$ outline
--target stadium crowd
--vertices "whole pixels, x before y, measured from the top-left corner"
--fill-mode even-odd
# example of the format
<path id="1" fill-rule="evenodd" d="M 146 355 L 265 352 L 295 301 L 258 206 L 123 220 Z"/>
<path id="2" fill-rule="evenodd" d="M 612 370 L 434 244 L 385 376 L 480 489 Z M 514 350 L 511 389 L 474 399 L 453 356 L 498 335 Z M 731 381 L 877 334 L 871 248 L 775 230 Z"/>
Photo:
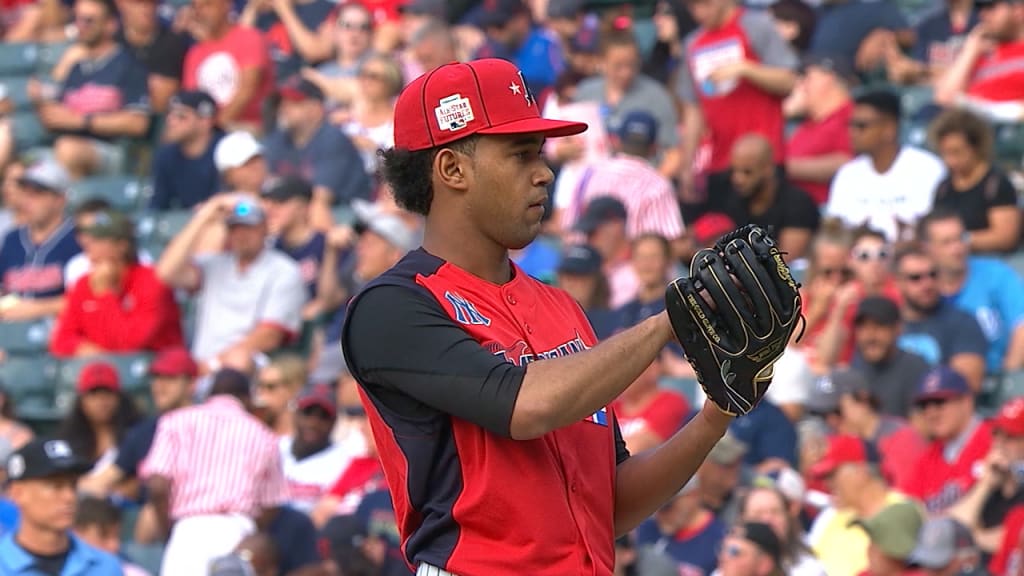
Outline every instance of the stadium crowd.
<path id="1" fill-rule="evenodd" d="M 0 0 L 0 233 L 0 575 L 410 575 L 366 418 L 339 344 L 347 299 L 420 243 L 419 218 L 397 208 L 377 176 L 377 151 L 393 145 L 393 100 L 409 81 L 445 62 L 497 56 L 515 62 L 544 116 L 589 122 L 587 133 L 547 143 L 544 151 L 555 173 L 543 237 L 511 256 L 523 271 L 571 293 L 603 339 L 662 310 L 665 283 L 686 271 L 690 254 L 741 224 L 770 226 L 802 280 L 807 329 L 778 362 L 767 400 L 734 424 L 690 482 L 661 510 L 616 543 L 616 576 L 767 576 L 1024 575 L 1024 290 L 1020 191 L 1024 153 L 1024 2 L 1011 0 L 410 0 Z M 673 344 L 613 405 L 626 445 L 633 454 L 659 445 L 683 425 L 704 402 L 682 348 Z"/>

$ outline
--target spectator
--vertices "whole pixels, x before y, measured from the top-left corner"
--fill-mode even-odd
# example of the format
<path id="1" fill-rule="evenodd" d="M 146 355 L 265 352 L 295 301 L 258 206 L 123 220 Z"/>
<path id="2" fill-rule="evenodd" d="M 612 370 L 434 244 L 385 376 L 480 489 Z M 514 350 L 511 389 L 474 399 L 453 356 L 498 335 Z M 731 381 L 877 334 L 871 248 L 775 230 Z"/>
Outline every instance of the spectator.
<path id="1" fill-rule="evenodd" d="M 393 147 L 394 123 L 393 125 L 395 99 L 405 85 L 401 69 L 392 57 L 375 55 L 369 57 L 363 62 L 358 75 L 358 83 L 359 89 L 354 98 L 349 117 L 342 125 L 343 130 L 362 155 L 365 171 L 372 177 L 376 174 L 378 166 L 377 151 Z"/>
<path id="2" fill-rule="evenodd" d="M 782 546 L 778 538 L 767 524 L 749 522 L 733 527 L 724 540 L 719 556 L 719 568 L 717 573 L 721 576 L 777 576 L 785 574 L 782 564 Z"/>
<path id="3" fill-rule="evenodd" d="M 992 374 L 1015 371 L 1024 367 L 1024 282 L 1016 272 L 1002 261 L 991 258 L 972 256 L 967 232 L 959 215 L 952 211 L 937 209 L 921 221 L 921 237 L 937 264 L 939 272 L 938 282 L 940 292 L 960 309 L 974 316 L 982 329 L 988 342 L 987 361 L 987 373 Z"/>
<path id="4" fill-rule="evenodd" d="M 685 63 L 683 71 L 678 77 L 677 91 L 683 102 L 686 123 L 684 128 L 682 166 L 682 197 L 684 201 L 694 202 L 693 163 L 705 131 L 711 142 L 706 198 L 715 198 L 728 193 L 730 155 L 737 138 L 751 132 L 762 135 L 770 142 L 774 154 L 773 163 L 780 166 L 784 163 L 784 121 L 781 102 L 791 91 L 796 83 L 797 56 L 777 32 L 769 14 L 741 9 L 735 0 L 702 0 L 688 5 L 699 27 L 684 40 Z"/>
<path id="5" fill-rule="evenodd" d="M 289 492 L 288 504 L 301 512 L 309 513 L 342 474 L 349 461 L 341 446 L 333 443 L 330 436 L 337 418 L 337 407 L 333 399 L 321 392 L 311 391 L 302 395 L 296 402 L 293 433 L 280 439 L 280 447 L 284 473 Z"/>
<path id="6" fill-rule="evenodd" d="M 263 146 L 250 133 L 242 131 L 236 131 L 227 134 L 219 140 L 214 149 L 214 164 L 221 177 L 226 190 L 236 191 L 253 195 L 257 195 L 261 192 L 269 172 Z"/>
<path id="7" fill-rule="evenodd" d="M 261 31 L 269 46 L 270 56 L 275 69 L 275 77 L 284 78 L 296 73 L 307 63 L 317 63 L 329 57 L 330 53 L 324 50 L 325 44 L 319 37 L 319 29 L 327 21 L 336 5 L 328 0 L 285 0 L 281 1 L 261 3 L 247 2 L 239 18 L 239 24 Z"/>
<path id="8" fill-rule="evenodd" d="M 819 374 L 827 373 L 829 369 L 828 362 L 831 358 L 818 358 L 819 340 L 825 335 L 828 328 L 838 320 L 833 318 L 832 312 L 836 307 L 836 300 L 845 287 L 850 285 L 853 279 L 849 265 L 852 235 L 834 220 L 827 221 L 812 242 L 806 276 L 802 289 L 802 307 L 806 322 L 806 329 L 804 337 L 798 345 L 812 369 Z"/>
<path id="9" fill-rule="evenodd" d="M 603 276 L 607 279 L 609 291 L 609 305 L 613 308 L 620 307 L 635 297 L 639 284 L 629 258 L 630 244 L 627 234 L 628 213 L 624 204 L 615 197 L 606 196 L 591 200 L 577 224 L 572 236 L 578 233 L 584 236 L 583 242 L 595 249 L 601 258 Z"/>
<path id="10" fill-rule="evenodd" d="M 312 82 L 293 76 L 280 90 L 281 102 L 278 114 L 278 129 L 268 136 L 265 144 L 268 166 L 273 174 L 281 176 L 300 176 L 313 184 L 311 220 L 317 229 L 328 230 L 331 224 L 330 206 L 337 203 L 346 204 L 357 198 L 367 199 L 371 191 L 370 182 L 357 149 L 340 129 L 325 122 L 323 94 Z"/>
<path id="11" fill-rule="evenodd" d="M 356 97 L 359 88 L 356 79 L 363 63 L 372 54 L 373 24 L 372 15 L 363 3 L 354 2 L 339 5 L 336 18 L 329 19 L 320 29 L 321 42 L 325 45 L 325 54 L 333 54 L 333 59 L 321 63 L 315 68 L 304 68 L 301 75 L 316 84 L 325 94 L 332 109 L 336 108 L 347 109 Z"/>
<path id="12" fill-rule="evenodd" d="M 857 69 L 867 74 L 885 63 L 885 55 L 894 47 L 908 48 L 913 40 L 913 30 L 896 4 L 877 5 L 863 0 L 836 0 L 823 3 L 819 11 L 809 49 L 810 53 L 842 56 L 857 63 Z"/>
<path id="13" fill-rule="evenodd" d="M 796 423 L 800 421 L 803 415 L 806 401 L 814 385 L 816 377 L 802 351 L 795 347 L 789 345 L 774 366 L 773 384 L 767 391 L 765 398 L 780 409 L 792 423 Z"/>
<path id="14" fill-rule="evenodd" d="M 204 404 L 181 409 L 162 418 L 158 424 L 152 447 L 140 469 L 140 477 L 145 480 L 159 517 L 159 523 L 169 535 L 161 567 L 162 574 L 200 574 L 211 560 L 232 550 L 267 519 L 263 515 L 281 505 L 286 500 L 286 490 L 276 438 L 257 420 L 247 413 L 250 403 L 248 379 L 245 375 L 226 368 L 215 375 L 208 399 Z"/>
<path id="15" fill-rule="evenodd" d="M 85 496 L 78 501 L 73 523 L 74 534 L 83 542 L 97 549 L 102 550 L 120 559 L 121 567 L 125 576 L 146 576 L 150 574 L 138 566 L 121 557 L 121 541 L 122 519 L 121 511 L 110 501 L 92 496 Z"/>
<path id="16" fill-rule="evenodd" d="M 713 211 L 723 212 L 734 221 L 755 224 L 771 229 L 782 250 L 794 261 L 805 256 L 819 224 L 819 211 L 807 192 L 793 186 L 779 172 L 774 163 L 775 155 L 770 141 L 760 134 L 752 133 L 737 138 L 731 151 L 729 168 L 731 177 L 731 194 L 709 198 L 709 208 Z"/>
<path id="17" fill-rule="evenodd" d="M 931 365 L 947 365 L 962 374 L 974 392 L 980 391 L 985 372 L 985 356 L 988 346 L 985 336 L 974 317 L 944 300 L 938 286 L 938 271 L 936 261 L 919 246 L 911 245 L 897 253 L 894 260 L 898 283 L 904 304 L 902 311 L 903 330 L 899 340 L 899 348 L 918 354 Z"/>
<path id="18" fill-rule="evenodd" d="M 160 3 L 155 0 L 116 0 L 120 15 L 121 25 L 118 30 L 117 41 L 134 56 L 137 61 L 142 64 L 148 73 L 147 82 L 149 100 L 153 112 L 160 114 L 167 114 L 169 103 L 173 95 L 178 92 L 181 85 L 185 57 L 189 46 L 189 38 L 161 22 L 159 14 Z"/>
<path id="19" fill-rule="evenodd" d="M 298 398 L 307 384 L 308 376 L 305 359 L 291 354 L 278 357 L 259 370 L 254 389 L 254 405 L 258 407 L 261 418 L 280 439 L 295 433 L 294 410 Z"/>
<path id="20" fill-rule="evenodd" d="M 273 517 L 265 531 L 272 539 L 278 551 L 278 569 L 280 574 L 298 576 L 305 573 L 298 570 L 307 566 L 311 571 L 324 564 L 320 549 L 317 531 L 309 517 L 304 513 L 287 506 L 281 506 L 272 512 Z"/>
<path id="21" fill-rule="evenodd" d="M 916 503 L 908 501 L 888 505 L 878 513 L 864 520 L 857 520 L 857 525 L 867 533 L 870 543 L 868 547 L 868 566 L 863 576 L 886 576 L 904 574 L 910 575 L 915 573 L 911 568 L 911 555 L 915 548 L 924 520 L 924 516 Z"/>
<path id="22" fill-rule="evenodd" d="M 911 564 L 924 569 L 925 573 L 929 576 L 985 576 L 980 552 L 969 530 L 954 519 L 941 517 L 928 519 L 922 527 L 917 544 L 910 557 Z"/>
<path id="23" fill-rule="evenodd" d="M 156 414 L 145 418 L 131 428 L 118 445 L 116 459 L 98 466 L 79 482 L 79 490 L 106 498 L 123 480 L 136 478 L 140 465 L 150 450 L 159 420 L 163 415 L 191 405 L 195 391 L 196 365 L 185 348 L 171 348 L 158 353 L 149 367 L 150 383 L 150 394 Z"/>
<path id="24" fill-rule="evenodd" d="M 809 47 L 816 22 L 816 12 L 809 4 L 799 0 L 779 0 L 768 6 L 773 18 L 776 30 L 782 38 L 788 42 L 797 55 L 806 53 Z"/>
<path id="25" fill-rule="evenodd" d="M 343 574 L 364 574 L 368 576 L 382 576 L 380 565 L 376 560 L 381 557 L 384 544 L 377 534 L 371 535 L 367 524 L 355 514 L 333 517 L 321 532 L 332 571 Z"/>
<path id="26" fill-rule="evenodd" d="M 673 177 L 679 172 L 681 157 L 678 150 L 678 115 L 671 96 L 665 88 L 654 80 L 640 73 L 640 51 L 631 31 L 611 31 L 604 37 L 602 50 L 603 74 L 582 81 L 578 86 L 575 97 L 576 101 L 599 103 L 609 133 L 619 133 L 623 120 L 628 113 L 637 110 L 645 110 L 657 119 L 658 128 L 657 145 L 662 154 L 657 163 L 658 172 L 667 177 Z"/>
<path id="27" fill-rule="evenodd" d="M 95 252 L 88 247 L 92 237 L 86 231 L 92 228 L 98 215 L 102 214 L 109 215 L 116 212 L 111 203 L 101 196 L 94 196 L 76 204 L 72 214 L 76 240 L 82 250 L 68 261 L 64 269 L 64 284 L 70 289 L 74 287 L 80 279 L 88 275 L 92 268 L 89 254 Z M 136 253 L 136 259 L 139 264 L 152 265 L 152 259 L 144 250 L 138 249 Z"/>
<path id="28" fill-rule="evenodd" d="M 30 428 L 18 421 L 15 404 L 10 391 L 0 382 L 0 443 L 8 445 L 10 453 L 19 449 L 33 439 L 34 433 Z M 5 461 L 8 454 L 2 454 L 0 458 L 0 462 Z"/>
<path id="29" fill-rule="evenodd" d="M 487 36 L 484 43 L 475 53 L 473 59 L 490 58 L 503 58 L 515 63 L 530 91 L 536 94 L 541 94 L 554 85 L 557 77 L 567 68 L 560 42 L 555 34 L 535 24 L 532 19 L 529 5 L 522 0 L 499 0 L 481 6 L 477 23 Z"/>
<path id="30" fill-rule="evenodd" d="M 762 473 L 767 473 L 780 468 L 797 466 L 797 440 L 795 426 L 778 407 L 766 400 L 762 400 L 756 407 L 743 418 L 734 420 L 730 425 L 730 432 L 747 447 L 744 456 L 744 463 Z"/>
<path id="31" fill-rule="evenodd" d="M 123 150 L 111 140 L 124 137 L 141 138 L 147 133 L 149 126 L 149 100 L 146 82 L 146 70 L 126 51 L 117 44 L 115 37 L 118 26 L 116 9 L 112 0 L 76 0 L 74 7 L 78 41 L 82 55 L 63 82 L 56 99 L 44 99 L 38 86 L 29 90 L 35 93 L 39 120 L 45 128 L 57 134 L 53 152 L 56 159 L 75 180 L 96 173 L 112 173 L 121 169 Z"/>
<path id="32" fill-rule="evenodd" d="M 924 83 L 929 84 L 944 75 L 953 63 L 969 33 L 978 23 L 978 14 L 972 2 L 967 0 L 944 0 L 945 6 L 922 19 L 915 27 L 914 44 L 908 57 L 900 55 L 889 59 L 887 65 L 889 78 L 896 82 L 906 84 Z"/>
<path id="33" fill-rule="evenodd" d="M 133 225 L 127 217 L 113 212 L 101 212 L 95 216 L 92 226 L 81 232 L 90 238 L 85 246 L 92 269 L 75 284 L 68 295 L 65 307 L 58 319 L 50 346 L 51 353 L 59 357 L 132 352 L 155 351 L 183 345 L 183 337 L 178 306 L 173 293 L 160 281 L 152 267 L 138 264 Z"/>
<path id="34" fill-rule="evenodd" d="M 588 317 L 598 339 L 602 339 L 612 334 L 619 326 L 614 310 L 610 305 L 610 299 L 608 280 L 602 272 L 602 256 L 590 245 L 575 245 L 565 249 L 557 271 L 557 285 L 579 303 Z"/>
<path id="35" fill-rule="evenodd" d="M 664 506 L 636 528 L 636 543 L 640 546 L 651 546 L 655 552 L 663 552 L 679 566 L 676 573 L 697 576 L 709 576 L 717 566 L 716 550 L 720 547 L 728 530 L 727 526 L 701 505 L 700 494 L 697 489 L 699 482 L 696 477 L 692 477 L 679 492 Z"/>
<path id="36" fill-rule="evenodd" d="M 74 404 L 59 427 L 58 436 L 72 446 L 76 455 L 90 463 L 98 470 L 117 458 L 117 448 L 130 428 L 140 420 L 140 414 L 132 398 L 122 390 L 119 374 L 114 366 L 104 361 L 95 361 L 83 366 L 79 374 L 76 386 Z"/>
<path id="37" fill-rule="evenodd" d="M 949 172 L 948 176 L 940 183 L 935 193 L 935 206 L 958 212 L 970 234 L 969 247 L 976 252 L 1011 252 L 1018 246 L 1021 232 L 1021 216 L 1017 204 L 1017 191 L 1004 172 L 992 164 L 993 152 L 993 136 L 991 126 L 972 113 L 960 110 L 948 110 L 938 117 L 930 127 L 932 146 L 939 151 Z"/>
<path id="38" fill-rule="evenodd" d="M 702 505 L 714 513 L 717 518 L 727 525 L 731 524 L 737 512 L 736 491 L 740 484 L 744 456 L 748 450 L 747 445 L 738 439 L 731 433 L 727 433 L 713 448 L 696 473 Z"/>
<path id="39" fill-rule="evenodd" d="M 658 379 L 662 372 L 662 362 L 656 359 L 616 400 L 613 405 L 620 426 L 622 437 L 631 453 L 640 453 L 660 445 L 676 433 L 682 426 L 690 410 L 689 402 L 685 396 L 674 391 L 659 387 Z"/>
<path id="40" fill-rule="evenodd" d="M 24 446 L 7 460 L 6 467 L 10 497 L 17 507 L 19 515 L 18 527 L 0 537 L 0 573 L 12 575 L 49 574 L 100 574 L 114 576 L 122 576 L 123 572 L 118 559 L 81 541 L 72 531 L 76 502 L 75 485 L 78 478 L 91 466 L 76 456 L 66 441 L 37 439 Z"/>
<path id="41" fill-rule="evenodd" d="M 791 98 L 805 118 L 788 139 L 785 152 L 785 172 L 795 186 L 808 192 L 817 205 L 824 205 L 828 201 L 830 183 L 840 167 L 851 159 L 853 151 L 850 140 L 849 121 L 854 107 L 849 90 L 856 82 L 856 77 L 851 65 L 847 60 L 837 57 L 809 56 L 804 59 L 801 77 Z"/>
<path id="42" fill-rule="evenodd" d="M 666 238 L 655 233 L 646 233 L 638 236 L 632 241 L 630 250 L 632 267 L 639 284 L 636 297 L 620 307 L 617 311 L 618 319 L 621 323 L 620 328 L 631 327 L 664 310 L 664 294 L 665 284 L 672 270 L 672 259 L 671 246 Z"/>
<path id="43" fill-rule="evenodd" d="M 1024 119 L 1024 105 L 1021 101 L 1021 95 L 1024 90 L 1024 75 L 1012 65 L 1024 47 L 1024 7 L 1013 1 L 1001 0 L 983 0 L 974 4 L 980 21 L 968 34 L 959 53 L 944 74 L 936 81 L 935 100 L 940 105 L 965 107 L 993 122 L 1016 123 Z"/>
<path id="44" fill-rule="evenodd" d="M 192 351 L 200 366 L 200 374 L 215 372 L 227 357 L 235 353 L 251 358 L 253 354 L 273 351 L 299 334 L 301 310 L 306 298 L 299 267 L 284 254 L 265 246 L 266 228 L 265 214 L 258 203 L 228 195 L 215 197 L 203 205 L 189 223 L 169 245 L 157 265 L 157 274 L 170 286 L 198 291 L 199 305 Z M 225 220 L 228 227 L 227 251 L 193 258 L 196 241 L 205 227 Z"/>
<path id="45" fill-rule="evenodd" d="M 555 198 L 562 230 L 570 230 L 577 224 L 593 200 L 603 197 L 614 197 L 626 207 L 626 233 L 630 240 L 646 233 L 656 233 L 675 243 L 682 237 L 684 227 L 671 181 L 650 165 L 657 154 L 657 134 L 659 129 L 656 118 L 645 110 L 636 110 L 624 114 L 618 135 L 613 140 L 614 156 L 598 161 L 589 166 L 583 174 L 577 187 L 563 189 L 573 194 L 572 198 Z"/>
<path id="46" fill-rule="evenodd" d="M 828 315 L 825 327 L 816 342 L 816 357 L 820 365 L 830 367 L 849 364 L 856 349 L 854 334 L 858 306 L 866 297 L 883 296 L 897 302 L 901 301 L 900 293 L 892 274 L 892 247 L 887 243 L 884 233 L 863 227 L 855 230 L 848 260 L 848 267 L 851 273 L 851 281 L 837 289 L 832 300 L 832 313 Z"/>
<path id="47" fill-rule="evenodd" d="M 878 456 L 866 442 L 854 436 L 835 436 L 829 440 L 827 451 L 810 470 L 812 478 L 825 481 L 833 498 L 831 506 L 827 507 L 816 517 L 807 540 L 829 576 L 857 576 L 868 568 L 869 538 L 852 524 L 854 520 L 872 517 L 890 505 L 903 501 L 907 498 L 888 486 L 877 470 Z"/>
<path id="48" fill-rule="evenodd" d="M 165 130 L 163 137 L 164 142 L 155 153 L 152 166 L 154 185 L 149 207 L 154 210 L 189 209 L 205 201 L 221 190 L 220 167 L 215 162 L 215 152 L 223 135 L 217 126 L 216 115 L 216 104 L 207 93 L 199 91 L 182 91 L 170 99 Z"/>
<path id="49" fill-rule="evenodd" d="M 1005 537 L 1008 518 L 1012 510 L 1024 505 L 1024 398 L 1018 397 L 1004 404 L 993 421 L 993 443 L 982 464 L 978 480 L 970 490 L 948 510 L 948 514 L 967 527 L 983 553 L 987 556 L 997 552 Z"/>
<path id="50" fill-rule="evenodd" d="M 901 349 L 898 344 L 901 330 L 900 310 L 893 300 L 882 296 L 876 296 L 863 299 L 858 307 L 854 320 L 853 338 L 856 348 L 850 365 L 866 378 L 870 385 L 872 393 L 878 397 L 880 412 L 905 418 L 911 414 L 913 391 L 928 370 L 928 363 L 920 356 Z"/>
<path id="51" fill-rule="evenodd" d="M 781 545 L 781 563 L 787 575 L 794 576 L 825 576 L 826 572 L 805 543 L 803 531 L 797 519 L 789 514 L 789 503 L 787 497 L 775 486 L 754 486 L 741 497 L 739 505 L 740 522 L 761 522 L 770 526 Z"/>
<path id="52" fill-rule="evenodd" d="M 927 451 L 916 461 L 913 472 L 899 488 L 907 494 L 921 500 L 931 514 L 943 513 L 967 493 L 977 480 L 975 471 L 989 451 L 992 443 L 992 427 L 976 415 L 974 398 L 967 383 L 961 375 L 949 368 L 941 367 L 933 370 L 921 381 L 915 399 L 915 408 L 920 411 L 925 434 L 931 443 Z M 951 446 L 959 447 L 955 452 Z"/>
<path id="53" fill-rule="evenodd" d="M 421 14 L 427 7 L 416 6 L 419 2 L 410 2 L 405 7 L 403 13 L 404 18 L 414 17 L 427 19 L 425 23 L 415 27 L 415 32 L 410 35 L 404 60 L 404 78 L 408 81 L 417 77 L 428 71 L 447 63 L 458 60 L 456 41 L 451 29 L 444 22 L 438 21 L 432 13 Z M 427 4 L 431 2 L 439 4 L 443 12 L 445 5 L 445 1 L 425 0 Z M 549 1 L 549 7 L 554 4 Z"/>
<path id="54" fill-rule="evenodd" d="M 56 315 L 64 306 L 64 292 L 70 287 L 65 284 L 65 265 L 82 250 L 74 237 L 72 222 L 65 218 L 66 194 L 69 183 L 66 171 L 53 161 L 45 161 L 29 168 L 19 182 L 22 193 L 19 203 L 24 213 L 25 224 L 8 233 L 0 247 L 0 276 L 6 301 L 0 308 L 0 319 L 7 321 L 28 320 Z"/>
<path id="55" fill-rule="evenodd" d="M 315 525 L 323 528 L 332 516 L 350 514 L 355 512 L 366 495 L 386 488 L 379 454 L 371 432 L 365 410 L 360 411 L 358 407 L 351 407 L 349 416 L 361 432 L 362 437 L 366 439 L 366 453 L 352 459 L 309 514 Z"/>
<path id="56" fill-rule="evenodd" d="M 900 143 L 901 104 L 898 96 L 888 91 L 874 91 L 862 94 L 856 98 L 849 125 L 852 146 L 858 156 L 842 166 L 833 179 L 825 214 L 839 219 L 849 226 L 867 225 L 884 233 L 889 241 L 905 239 L 919 218 L 931 209 L 934 189 L 945 176 L 945 169 L 940 160 L 929 152 Z"/>
<path id="57" fill-rule="evenodd" d="M 200 90 L 209 94 L 219 106 L 218 124 L 227 129 L 243 129 L 258 134 L 262 132 L 261 109 L 263 102 L 273 91 L 274 79 L 267 44 L 258 31 L 232 22 L 231 17 L 232 4 L 230 0 L 194 0 L 192 5 L 195 21 L 193 32 L 199 41 L 190 48 L 185 58 L 183 87 L 188 90 Z"/>
<path id="58" fill-rule="evenodd" d="M 989 565 L 990 572 L 996 575 L 1010 575 L 1016 573 L 1024 560 L 1024 507 L 1015 507 L 1005 520 L 1005 534 L 998 551 L 993 557 Z"/>
<path id="59" fill-rule="evenodd" d="M 257 532 L 243 538 L 231 554 L 213 560 L 210 565 L 209 576 L 232 576 L 238 574 L 251 574 L 255 576 L 274 576 L 278 574 L 279 558 L 279 552 L 273 540 L 268 534 Z"/>
<path id="60" fill-rule="evenodd" d="M 25 224 L 25 215 L 23 205 L 23 194 L 20 182 L 26 171 L 26 165 L 18 160 L 9 164 L 2 171 L 2 182 L 0 182 L 0 228 L 1 236 L 6 236 L 9 231 Z"/>

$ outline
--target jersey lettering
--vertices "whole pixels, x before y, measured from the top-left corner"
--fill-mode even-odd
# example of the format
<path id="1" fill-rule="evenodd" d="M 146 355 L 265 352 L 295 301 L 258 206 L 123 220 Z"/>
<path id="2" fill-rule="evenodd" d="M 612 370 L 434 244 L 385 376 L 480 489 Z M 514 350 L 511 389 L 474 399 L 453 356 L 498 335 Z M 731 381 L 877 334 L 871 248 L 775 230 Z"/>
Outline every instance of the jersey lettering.
<path id="1" fill-rule="evenodd" d="M 537 360 L 549 359 L 563 357 L 589 349 L 577 331 L 574 338 L 549 350 L 534 354 L 528 343 L 522 340 L 517 341 L 510 346 L 504 347 L 495 341 L 484 345 L 495 356 L 503 357 L 506 362 L 519 366 L 524 366 L 530 362 Z"/>
<path id="2" fill-rule="evenodd" d="M 455 320 L 462 324 L 490 326 L 491 320 L 479 313 L 474 304 L 473 304 L 460 295 L 450 291 L 446 291 L 444 296 L 453 307 L 455 314 Z"/>

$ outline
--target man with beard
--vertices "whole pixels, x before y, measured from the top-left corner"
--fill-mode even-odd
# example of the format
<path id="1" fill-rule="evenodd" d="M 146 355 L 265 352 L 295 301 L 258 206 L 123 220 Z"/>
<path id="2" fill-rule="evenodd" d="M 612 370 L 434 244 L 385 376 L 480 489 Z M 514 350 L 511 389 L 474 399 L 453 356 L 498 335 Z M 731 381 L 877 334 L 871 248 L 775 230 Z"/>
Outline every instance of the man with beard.
<path id="1" fill-rule="evenodd" d="M 155 153 L 153 163 L 154 190 L 149 206 L 154 210 L 187 209 L 196 206 L 220 191 L 221 182 L 214 156 L 214 152 L 223 134 L 216 125 L 216 103 L 209 94 L 199 91 L 181 91 L 171 99 L 163 137 L 164 143 Z"/>
<path id="2" fill-rule="evenodd" d="M 901 349 L 921 355 L 931 366 L 945 365 L 960 373 L 966 379 L 975 394 L 980 390 L 985 373 L 985 356 L 988 344 L 982 331 L 974 317 L 962 311 L 943 299 L 938 286 L 938 270 L 935 261 L 924 249 L 917 245 L 911 245 L 896 253 L 894 260 L 898 287 L 905 305 L 902 312 L 905 329 L 898 342 Z"/>
<path id="3" fill-rule="evenodd" d="M 308 513 L 319 499 L 330 489 L 346 467 L 349 460 L 342 452 L 339 446 L 332 442 L 331 436 L 337 416 L 337 408 L 333 400 L 325 394 L 313 391 L 300 396 L 296 406 L 294 435 L 281 438 L 280 446 L 283 469 L 288 488 L 288 502 L 293 508 Z"/>

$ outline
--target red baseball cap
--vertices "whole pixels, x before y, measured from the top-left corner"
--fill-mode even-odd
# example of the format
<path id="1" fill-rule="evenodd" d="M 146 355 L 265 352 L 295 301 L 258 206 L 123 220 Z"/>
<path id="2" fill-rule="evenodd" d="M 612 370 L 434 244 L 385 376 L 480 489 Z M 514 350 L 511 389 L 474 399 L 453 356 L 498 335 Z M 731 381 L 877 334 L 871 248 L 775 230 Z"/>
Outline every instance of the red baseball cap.
<path id="1" fill-rule="evenodd" d="M 156 356 L 150 366 L 149 370 L 151 375 L 176 377 L 177 376 L 186 376 L 194 378 L 198 375 L 198 366 L 187 349 L 178 347 L 164 350 Z"/>
<path id="2" fill-rule="evenodd" d="M 832 436 L 825 454 L 820 461 L 812 466 L 811 473 L 814 477 L 821 478 L 831 475 L 841 464 L 854 463 L 865 463 L 873 460 L 877 461 L 877 457 L 873 459 L 871 453 L 865 441 L 858 437 L 850 435 Z"/>
<path id="3" fill-rule="evenodd" d="M 77 393 L 82 394 L 86 393 L 99 389 L 103 389 L 117 392 L 121 390 L 119 375 L 116 368 L 112 364 L 100 361 L 88 364 L 83 367 L 80 372 L 77 384 Z"/>
<path id="4" fill-rule="evenodd" d="M 475 134 L 502 135 L 539 133 L 547 137 L 559 137 L 579 134 L 588 128 L 584 123 L 548 119 L 542 118 L 535 98 L 530 92 L 520 71 L 514 64 L 502 59 L 489 58 L 463 63 L 445 64 L 421 76 L 409 84 L 399 96 L 395 107 L 394 138 L 396 148 L 413 151 L 434 148 Z"/>
<path id="5" fill-rule="evenodd" d="M 1017 397 L 1004 404 L 992 422 L 995 428 L 1010 436 L 1019 437 L 1024 436 L 1024 397 Z"/>

